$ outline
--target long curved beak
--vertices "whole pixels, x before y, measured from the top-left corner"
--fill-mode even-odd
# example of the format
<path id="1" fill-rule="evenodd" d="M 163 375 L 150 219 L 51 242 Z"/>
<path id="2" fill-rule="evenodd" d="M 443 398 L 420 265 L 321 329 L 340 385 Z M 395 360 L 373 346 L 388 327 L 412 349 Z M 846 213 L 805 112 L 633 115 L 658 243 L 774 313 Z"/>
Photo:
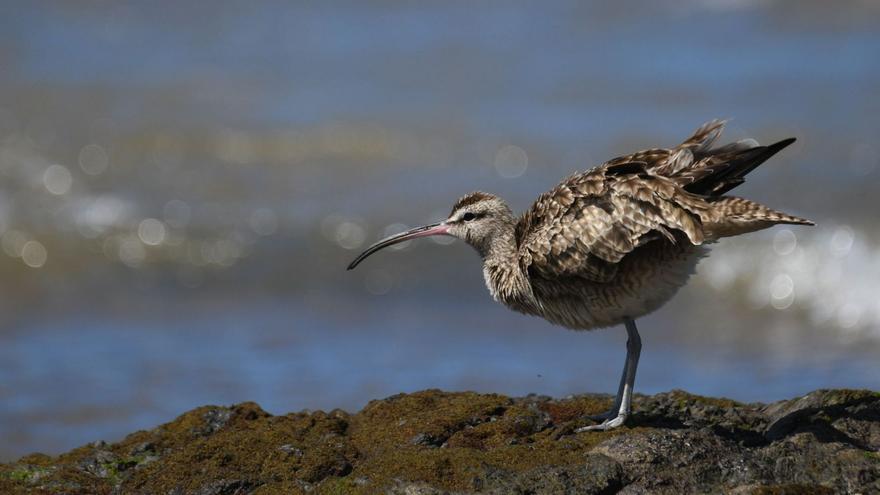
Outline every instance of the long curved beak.
<path id="1" fill-rule="evenodd" d="M 384 248 L 398 243 L 417 238 L 436 235 L 446 235 L 450 226 L 444 222 L 436 223 L 419 227 L 397 234 L 387 237 L 377 242 L 369 247 L 347 266 L 347 270 L 353 270 L 359 263 L 372 254 Z"/>

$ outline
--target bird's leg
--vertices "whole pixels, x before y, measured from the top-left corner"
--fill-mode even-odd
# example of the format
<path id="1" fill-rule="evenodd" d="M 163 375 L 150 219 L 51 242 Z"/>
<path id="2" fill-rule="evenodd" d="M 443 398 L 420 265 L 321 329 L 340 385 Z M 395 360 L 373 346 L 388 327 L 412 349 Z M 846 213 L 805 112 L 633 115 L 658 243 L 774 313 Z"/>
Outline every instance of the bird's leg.
<path id="1" fill-rule="evenodd" d="M 616 416 L 613 414 L 600 424 L 587 426 L 577 429 L 576 433 L 599 430 L 604 431 L 618 427 L 624 424 L 631 411 L 631 403 L 636 372 L 641 349 L 641 340 L 634 320 L 626 319 L 625 326 L 628 334 L 626 359 L 621 383 L 621 387 L 615 400 Z"/>
<path id="2" fill-rule="evenodd" d="M 627 351 L 627 357 L 622 371 L 618 390 L 612 406 L 609 410 L 599 414 L 587 416 L 588 418 L 597 421 L 603 421 L 617 416 L 621 403 L 626 382 L 627 372 L 627 363 L 629 359 L 629 351 Z"/>
<path id="3" fill-rule="evenodd" d="M 601 414 L 587 416 L 588 418 L 597 421 L 602 421 L 614 418 L 618 415 L 623 397 L 625 385 L 627 380 L 628 364 L 630 360 L 630 338 L 628 335 L 627 348 L 627 354 L 624 366 L 622 370 L 618 391 L 611 409 Z"/>

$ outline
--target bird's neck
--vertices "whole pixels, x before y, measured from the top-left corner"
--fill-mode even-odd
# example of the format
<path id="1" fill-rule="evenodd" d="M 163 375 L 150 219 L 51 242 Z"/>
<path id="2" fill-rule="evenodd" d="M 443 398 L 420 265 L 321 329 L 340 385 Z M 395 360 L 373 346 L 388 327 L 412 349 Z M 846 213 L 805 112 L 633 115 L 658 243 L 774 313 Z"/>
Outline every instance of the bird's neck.
<path id="1" fill-rule="evenodd" d="M 518 265 L 517 256 L 518 252 L 514 229 L 511 225 L 509 228 L 504 228 L 500 229 L 483 245 L 477 247 L 485 265 L 489 264 L 494 265 L 502 265 L 512 263 Z"/>
<path id="2" fill-rule="evenodd" d="M 513 227 L 497 235 L 485 250 L 479 250 L 483 260 L 483 269 L 484 277 L 487 287 L 494 299 L 518 311 L 529 313 L 535 313 L 536 304 L 527 275 L 523 271 L 519 261 L 519 255 Z"/>

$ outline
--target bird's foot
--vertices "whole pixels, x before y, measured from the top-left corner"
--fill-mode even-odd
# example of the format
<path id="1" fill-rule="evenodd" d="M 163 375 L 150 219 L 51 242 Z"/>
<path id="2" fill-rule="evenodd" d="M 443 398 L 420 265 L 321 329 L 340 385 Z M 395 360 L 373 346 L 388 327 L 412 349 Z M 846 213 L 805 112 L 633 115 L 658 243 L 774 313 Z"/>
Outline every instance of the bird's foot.
<path id="1" fill-rule="evenodd" d="M 625 422 L 627 415 L 625 414 L 617 414 L 615 417 L 606 419 L 600 424 L 586 426 L 576 429 L 574 433 L 580 433 L 588 431 L 607 431 L 622 426 Z"/>

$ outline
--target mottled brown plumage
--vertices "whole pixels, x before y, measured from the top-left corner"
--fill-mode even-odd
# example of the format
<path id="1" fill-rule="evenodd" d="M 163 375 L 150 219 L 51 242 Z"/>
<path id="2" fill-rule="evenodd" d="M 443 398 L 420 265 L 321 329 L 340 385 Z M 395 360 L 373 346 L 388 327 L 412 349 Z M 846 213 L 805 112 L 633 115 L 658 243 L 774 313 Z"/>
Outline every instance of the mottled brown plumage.
<path id="1" fill-rule="evenodd" d="M 741 183 L 743 176 L 793 140 L 786 140 L 764 148 L 749 140 L 712 151 L 711 144 L 720 134 L 724 122 L 714 121 L 699 128 L 693 136 L 676 148 L 646 150 L 610 160 L 603 165 L 567 178 L 552 190 L 542 194 L 516 224 L 515 232 L 520 266 L 527 272 L 536 304 L 530 305 L 515 301 L 502 301 L 571 328 L 585 329 L 617 324 L 628 318 L 635 318 L 655 309 L 685 283 L 696 262 L 706 251 L 699 246 L 724 237 L 759 230 L 778 223 L 811 224 L 807 220 L 784 214 L 745 199 L 718 195 L 734 182 Z M 652 276 L 646 277 L 645 264 L 634 258 L 652 259 Z M 583 305 L 582 300 L 602 300 L 602 305 Z M 495 290 L 502 295 L 511 291 Z"/>
<path id="2" fill-rule="evenodd" d="M 349 266 L 350 270 L 368 255 L 385 246 L 415 237 L 443 234 L 459 237 L 475 248 L 482 257 L 485 282 L 493 298 L 517 311 L 541 317 L 568 328 L 583 330 L 625 323 L 629 337 L 627 358 L 615 406 L 604 423 L 584 429 L 607 429 L 621 425 L 627 416 L 641 343 L 633 320 L 663 306 L 688 279 L 700 258 L 708 253 L 704 246 L 721 238 L 759 230 L 782 223 L 811 225 L 810 221 L 773 210 L 748 200 L 724 194 L 744 182 L 745 175 L 795 140 L 790 138 L 765 147 L 750 139 L 715 148 L 711 147 L 723 129 L 724 122 L 716 120 L 702 126 L 689 138 L 675 148 L 646 150 L 615 158 L 598 167 L 568 177 L 551 190 L 541 195 L 523 215 L 516 218 L 503 200 L 485 192 L 474 192 L 457 200 L 447 220 L 384 239 L 367 250 Z"/>

